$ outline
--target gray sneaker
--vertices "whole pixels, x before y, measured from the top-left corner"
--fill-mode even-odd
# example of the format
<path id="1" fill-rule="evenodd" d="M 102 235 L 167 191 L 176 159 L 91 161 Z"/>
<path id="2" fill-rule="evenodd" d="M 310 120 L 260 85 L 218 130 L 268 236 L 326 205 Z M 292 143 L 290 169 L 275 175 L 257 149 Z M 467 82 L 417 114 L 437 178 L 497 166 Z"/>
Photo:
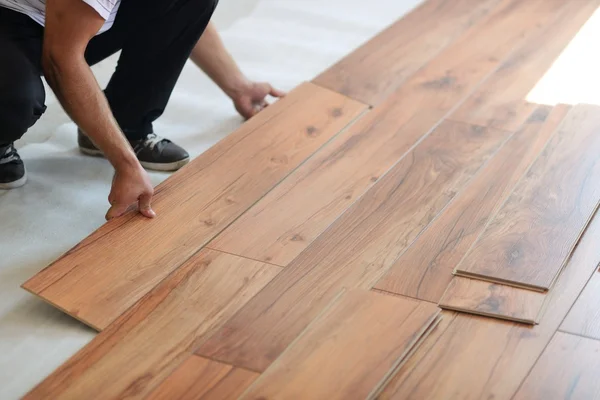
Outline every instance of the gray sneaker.
<path id="1" fill-rule="evenodd" d="M 159 136 L 154 133 L 150 133 L 144 139 L 132 141 L 130 143 L 141 165 L 146 169 L 162 171 L 174 171 L 179 169 L 189 162 L 189 154 L 182 148 L 169 140 Z M 95 156 L 103 156 L 102 151 L 94 145 L 90 138 L 84 134 L 81 130 L 78 130 L 78 143 L 80 151 L 85 154 Z"/>
<path id="2" fill-rule="evenodd" d="M 27 176 L 25 166 L 13 144 L 13 143 L 6 145 L 0 145 L 0 189 L 6 190 L 21 187 L 27 182 Z"/>

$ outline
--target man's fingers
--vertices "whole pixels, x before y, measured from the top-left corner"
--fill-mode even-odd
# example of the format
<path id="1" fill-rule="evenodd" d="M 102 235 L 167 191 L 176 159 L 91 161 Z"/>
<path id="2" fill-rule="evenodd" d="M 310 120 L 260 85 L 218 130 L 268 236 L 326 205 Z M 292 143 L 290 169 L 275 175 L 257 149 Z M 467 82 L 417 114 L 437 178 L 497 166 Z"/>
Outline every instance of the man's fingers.
<path id="1" fill-rule="evenodd" d="M 271 87 L 269 94 L 273 97 L 278 97 L 276 98 L 285 97 L 286 93 L 285 92 L 275 88 Z"/>
<path id="2" fill-rule="evenodd" d="M 105 216 L 106 220 L 110 220 L 114 218 L 118 217 L 122 215 L 128 210 L 129 206 L 130 205 L 124 204 L 115 204 L 110 206 L 110 208 Z"/>
<path id="3" fill-rule="evenodd" d="M 144 193 L 146 194 L 142 194 L 139 198 L 139 210 L 141 214 L 149 218 L 153 218 L 157 215 L 156 214 L 151 207 L 151 203 L 152 195 L 151 193 Z"/>

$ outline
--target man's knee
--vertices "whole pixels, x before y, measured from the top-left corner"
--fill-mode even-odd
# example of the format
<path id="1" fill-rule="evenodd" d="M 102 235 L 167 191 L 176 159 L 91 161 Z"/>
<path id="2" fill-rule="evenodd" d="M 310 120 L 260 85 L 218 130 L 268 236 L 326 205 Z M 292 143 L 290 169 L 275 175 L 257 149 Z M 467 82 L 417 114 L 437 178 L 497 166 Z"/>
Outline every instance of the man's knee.
<path id="1" fill-rule="evenodd" d="M 36 122 L 46 109 L 45 104 L 45 93 L 41 78 L 27 66 L 10 63 L 0 64 L 0 143 L 12 142 L 18 139 Z"/>

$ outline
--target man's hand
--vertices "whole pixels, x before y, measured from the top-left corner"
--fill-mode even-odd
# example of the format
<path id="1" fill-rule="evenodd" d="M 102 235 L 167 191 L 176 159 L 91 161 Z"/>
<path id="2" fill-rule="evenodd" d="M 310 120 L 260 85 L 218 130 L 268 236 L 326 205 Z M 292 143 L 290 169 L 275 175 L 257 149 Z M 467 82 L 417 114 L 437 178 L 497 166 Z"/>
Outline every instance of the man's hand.
<path id="1" fill-rule="evenodd" d="M 214 25 L 210 22 L 191 54 L 191 60 L 197 65 L 232 99 L 236 109 L 244 118 L 249 119 L 268 105 L 265 99 L 268 94 L 274 97 L 283 97 L 285 93 L 272 87 L 269 83 L 262 83 L 252 82 L 247 79 L 225 47 Z"/>
<path id="2" fill-rule="evenodd" d="M 112 205 L 105 218 L 109 219 L 124 214 L 131 205 L 138 205 L 141 213 L 149 218 L 155 215 L 150 206 L 153 189 L 146 172 L 141 167 L 133 150 L 121 131 L 113 116 L 108 103 L 84 57 L 85 50 L 89 42 L 97 33 L 105 21 L 94 9 L 81 0 L 46 0 L 46 25 L 42 53 L 42 65 L 45 77 L 65 110 L 71 117 L 81 130 L 85 132 L 100 149 L 116 170 L 109 201 Z"/>
<path id="3" fill-rule="evenodd" d="M 140 166 L 135 166 L 121 170 L 117 170 L 114 176 L 111 191 L 108 199 L 111 206 L 106 215 L 107 220 L 120 216 L 129 210 L 132 206 L 136 206 L 140 213 L 149 218 L 157 216 L 151 207 L 151 201 L 153 194 L 153 187 L 145 170 Z"/>
<path id="4" fill-rule="evenodd" d="M 286 96 L 283 91 L 273 88 L 269 83 L 261 82 L 248 82 L 236 91 L 232 93 L 232 100 L 238 113 L 246 119 L 249 119 L 268 106 L 266 99 L 267 95 L 268 95 L 278 98 Z"/>

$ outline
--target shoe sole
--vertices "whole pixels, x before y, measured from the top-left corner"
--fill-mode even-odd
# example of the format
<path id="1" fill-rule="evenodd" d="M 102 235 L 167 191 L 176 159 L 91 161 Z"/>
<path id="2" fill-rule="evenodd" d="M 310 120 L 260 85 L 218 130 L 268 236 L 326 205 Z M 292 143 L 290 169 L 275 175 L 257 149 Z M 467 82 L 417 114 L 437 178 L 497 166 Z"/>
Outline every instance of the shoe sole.
<path id="1" fill-rule="evenodd" d="M 6 183 L 0 183 L 0 190 L 9 190 L 18 188 L 24 186 L 27 181 L 27 173 L 25 172 L 24 176 L 21 178 L 15 181 Z"/>
<path id="2" fill-rule="evenodd" d="M 166 172 L 175 171 L 181 168 L 185 165 L 190 161 L 189 157 L 170 163 L 154 163 L 150 162 L 140 161 L 140 164 L 146 169 Z M 91 156 L 104 158 L 103 153 L 99 150 L 80 147 L 80 151 L 84 154 Z"/>

